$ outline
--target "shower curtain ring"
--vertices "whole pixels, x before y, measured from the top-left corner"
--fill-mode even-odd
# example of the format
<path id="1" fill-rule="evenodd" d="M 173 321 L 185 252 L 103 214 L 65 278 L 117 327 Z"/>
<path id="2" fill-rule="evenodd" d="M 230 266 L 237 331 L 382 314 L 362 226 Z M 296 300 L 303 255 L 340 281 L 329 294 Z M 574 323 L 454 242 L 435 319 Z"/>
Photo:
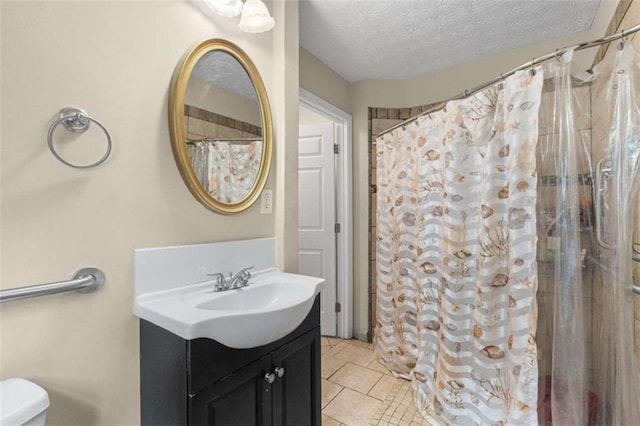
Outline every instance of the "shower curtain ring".
<path id="1" fill-rule="evenodd" d="M 534 67 L 535 65 L 535 58 L 532 58 L 531 62 L 531 66 L 530 71 L 531 75 L 534 76 L 536 75 L 536 71 Z"/>
<path id="2" fill-rule="evenodd" d="M 624 50 L 623 49 L 625 45 L 625 30 L 622 30 L 620 34 L 620 42 L 618 46 L 619 51 L 620 50 Z"/>

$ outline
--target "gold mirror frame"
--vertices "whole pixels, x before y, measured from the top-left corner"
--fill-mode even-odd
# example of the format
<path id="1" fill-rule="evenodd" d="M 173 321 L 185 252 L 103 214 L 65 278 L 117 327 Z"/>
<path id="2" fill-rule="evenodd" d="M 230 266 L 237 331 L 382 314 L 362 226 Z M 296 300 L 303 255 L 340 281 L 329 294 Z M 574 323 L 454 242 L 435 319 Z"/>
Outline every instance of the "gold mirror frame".
<path id="1" fill-rule="evenodd" d="M 209 39 L 198 44 L 185 54 L 178 63 L 174 71 L 171 82 L 168 104 L 168 118 L 172 150 L 176 164 L 183 179 L 189 190 L 196 199 L 208 209 L 221 214 L 232 214 L 241 212 L 247 209 L 258 199 L 268 177 L 271 163 L 273 144 L 272 118 L 265 86 L 257 69 L 247 54 L 238 46 L 226 40 L 220 39 Z M 203 188 L 197 177 L 189 159 L 186 141 L 184 120 L 186 89 L 193 70 L 200 59 L 210 51 L 217 51 L 226 52 L 237 60 L 247 73 L 252 82 L 258 98 L 262 122 L 263 147 L 260 167 L 255 181 L 251 189 L 245 197 L 235 203 L 225 203 L 214 198 Z"/>

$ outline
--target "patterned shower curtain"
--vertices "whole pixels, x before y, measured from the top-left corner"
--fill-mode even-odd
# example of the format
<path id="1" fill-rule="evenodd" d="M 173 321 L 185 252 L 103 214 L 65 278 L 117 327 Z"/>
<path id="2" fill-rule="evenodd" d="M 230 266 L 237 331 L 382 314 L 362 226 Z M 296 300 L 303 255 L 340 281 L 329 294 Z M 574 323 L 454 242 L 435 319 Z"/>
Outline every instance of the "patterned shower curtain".
<path id="1" fill-rule="evenodd" d="M 538 374 L 535 342 L 537 273 L 536 268 L 536 147 L 538 136 L 538 112 L 543 81 L 541 72 L 522 71 L 466 99 L 447 103 L 445 107 L 377 139 L 378 220 L 377 225 L 377 315 L 376 340 L 378 356 L 395 375 L 412 379 L 419 410 L 434 424 L 536 424 Z"/>

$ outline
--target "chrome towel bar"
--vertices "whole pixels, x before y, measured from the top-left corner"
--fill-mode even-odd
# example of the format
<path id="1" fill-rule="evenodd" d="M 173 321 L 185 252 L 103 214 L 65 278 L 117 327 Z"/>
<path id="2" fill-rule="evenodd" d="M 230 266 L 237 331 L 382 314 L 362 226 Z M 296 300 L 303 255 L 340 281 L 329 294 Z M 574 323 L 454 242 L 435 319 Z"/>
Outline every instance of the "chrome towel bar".
<path id="1" fill-rule="evenodd" d="M 105 283 L 105 274 L 99 269 L 91 267 L 87 267 L 79 270 L 74 274 L 71 280 L 43 284 L 5 290 L 0 291 L 0 303 L 65 292 L 72 291 L 77 291 L 83 293 L 87 293 L 92 292 L 100 288 Z"/>

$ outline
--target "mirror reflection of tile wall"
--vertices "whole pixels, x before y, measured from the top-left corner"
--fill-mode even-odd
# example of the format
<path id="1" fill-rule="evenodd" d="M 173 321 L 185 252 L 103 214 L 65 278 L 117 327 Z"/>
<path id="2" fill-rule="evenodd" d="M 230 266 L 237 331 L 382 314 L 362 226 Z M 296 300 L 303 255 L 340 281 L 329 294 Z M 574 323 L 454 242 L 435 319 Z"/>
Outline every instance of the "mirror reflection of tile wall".
<path id="1" fill-rule="evenodd" d="M 262 129 L 252 124 L 231 118 L 189 105 L 185 105 L 185 133 L 188 140 L 197 140 L 207 138 L 249 138 L 262 136 Z"/>

